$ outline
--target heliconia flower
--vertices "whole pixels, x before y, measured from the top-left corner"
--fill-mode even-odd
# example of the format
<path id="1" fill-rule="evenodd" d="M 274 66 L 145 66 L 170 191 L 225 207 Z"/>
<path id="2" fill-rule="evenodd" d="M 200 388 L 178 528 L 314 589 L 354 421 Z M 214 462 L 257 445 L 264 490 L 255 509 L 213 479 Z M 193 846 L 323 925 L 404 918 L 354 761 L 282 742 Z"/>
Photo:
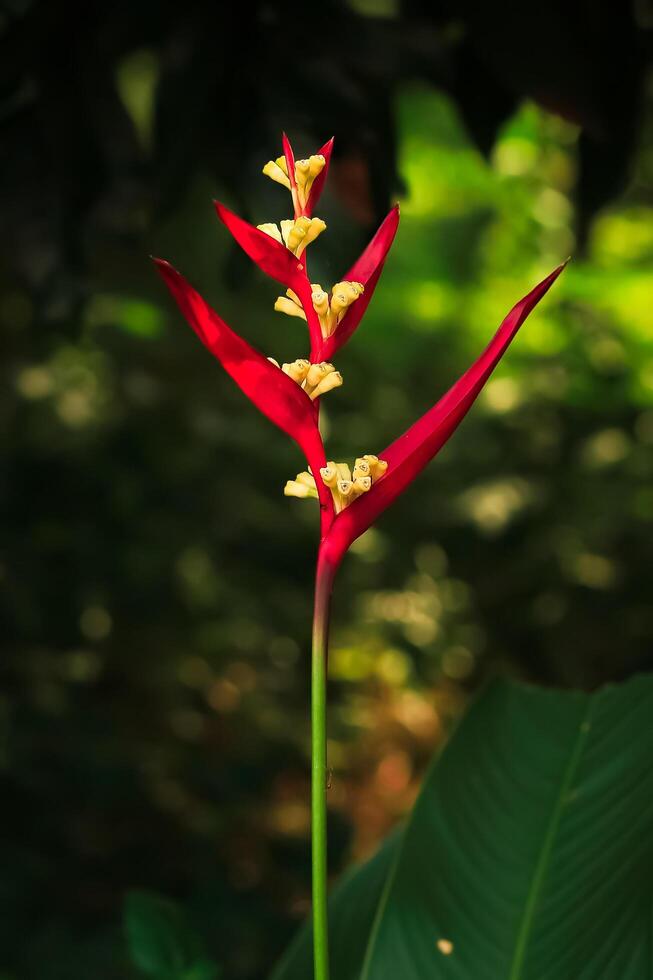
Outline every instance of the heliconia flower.
<path id="1" fill-rule="evenodd" d="M 359 455 L 351 469 L 346 462 L 327 461 L 318 425 L 321 397 L 343 385 L 343 377 L 330 360 L 354 333 L 369 304 L 399 223 L 399 209 L 392 209 L 359 259 L 329 291 L 310 281 L 306 266 L 305 249 L 327 226 L 311 214 L 324 185 L 333 140 L 312 157 L 295 162 L 292 148 L 284 133 L 282 156 L 267 163 L 262 171 L 292 194 L 294 216 L 278 225 L 267 222 L 255 228 L 216 201 L 217 214 L 248 256 L 268 275 L 285 286 L 286 294 L 277 298 L 273 308 L 307 324 L 310 341 L 310 359 L 302 357 L 282 364 L 260 353 L 238 336 L 168 262 L 155 260 L 160 273 L 189 324 L 251 401 L 272 421 L 295 440 L 304 453 L 309 467 L 285 484 L 284 495 L 319 501 L 321 535 L 316 564 L 311 677 L 312 731 L 311 746 L 312 768 L 313 938 L 315 977 L 328 978 L 328 938 L 326 832 L 327 743 L 326 738 L 326 687 L 330 599 L 336 571 L 349 546 L 376 521 L 446 443 L 466 415 L 524 320 L 562 272 L 562 264 L 512 308 L 484 352 L 431 409 L 379 455 Z"/>
<path id="2" fill-rule="evenodd" d="M 310 340 L 310 359 L 302 358 L 280 365 L 272 358 L 266 358 L 233 332 L 170 264 L 157 260 L 158 268 L 187 320 L 249 398 L 260 410 L 293 438 L 304 451 L 310 470 L 287 482 L 285 495 L 319 499 L 321 522 L 321 560 L 335 568 L 352 542 L 363 533 L 413 480 L 442 447 L 468 411 L 521 324 L 565 267 L 560 265 L 513 308 L 482 355 L 439 402 L 381 454 L 358 457 L 351 472 L 346 463 L 327 462 L 318 427 L 320 397 L 342 386 L 343 377 L 330 360 L 352 335 L 366 311 L 398 228 L 399 207 L 391 210 L 358 260 L 329 292 L 309 280 L 302 247 L 327 226 L 309 213 L 322 188 L 333 141 L 322 147 L 325 152 L 295 163 L 292 147 L 284 135 L 284 155 L 266 165 L 263 171 L 292 192 L 296 218 L 281 222 L 281 230 L 272 223 L 253 226 L 216 201 L 218 216 L 249 257 L 268 275 L 286 287 L 286 295 L 278 297 L 273 308 L 307 323 Z M 311 184 L 311 160 L 315 174 Z"/>
<path id="3" fill-rule="evenodd" d="M 386 473 L 369 491 L 339 513 L 330 528 L 321 549 L 325 560 L 332 566 L 336 566 L 353 541 L 372 525 L 381 514 L 411 483 L 448 440 L 469 410 L 518 330 L 533 309 L 565 268 L 565 262 L 559 266 L 513 307 L 482 354 L 438 402 L 405 432 L 380 454 L 387 465 Z"/>

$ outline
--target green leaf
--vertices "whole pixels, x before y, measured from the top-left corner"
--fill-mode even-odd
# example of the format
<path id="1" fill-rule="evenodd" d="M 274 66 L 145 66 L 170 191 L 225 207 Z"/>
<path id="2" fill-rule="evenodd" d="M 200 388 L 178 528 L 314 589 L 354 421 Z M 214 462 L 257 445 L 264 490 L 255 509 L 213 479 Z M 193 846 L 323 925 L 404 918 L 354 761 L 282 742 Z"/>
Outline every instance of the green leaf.
<path id="1" fill-rule="evenodd" d="M 217 980 L 219 974 L 219 970 L 217 966 L 213 961 L 207 959 L 203 959 L 197 961 L 194 965 L 183 973 L 183 980 Z"/>
<path id="2" fill-rule="evenodd" d="M 329 903 L 330 949 L 330 970 L 332 977 L 342 980 L 354 980 L 359 974 L 383 886 L 395 859 L 400 839 L 397 834 L 393 834 L 370 861 L 346 874 L 334 890 Z M 273 973 L 271 980 L 309 980 L 312 976 L 312 949 L 312 928 L 302 928 Z"/>
<path id="3" fill-rule="evenodd" d="M 174 903 L 158 895 L 144 891 L 132 891 L 126 897 L 124 915 L 125 932 L 132 961 L 144 973 L 159 980 L 215 980 L 218 974 L 217 966 L 205 956 L 202 941 L 190 926 L 182 909 Z"/>
<path id="4" fill-rule="evenodd" d="M 590 694 L 549 691 L 506 682 L 495 682 L 472 708 L 427 778 L 415 808 L 399 838 L 347 879 L 333 894 L 331 927 L 335 977 L 344 980 L 628 980 L 651 977 L 651 885 L 653 865 L 653 677 L 640 677 Z M 311 940 L 307 929 L 292 945 L 273 980 L 311 980 Z"/>

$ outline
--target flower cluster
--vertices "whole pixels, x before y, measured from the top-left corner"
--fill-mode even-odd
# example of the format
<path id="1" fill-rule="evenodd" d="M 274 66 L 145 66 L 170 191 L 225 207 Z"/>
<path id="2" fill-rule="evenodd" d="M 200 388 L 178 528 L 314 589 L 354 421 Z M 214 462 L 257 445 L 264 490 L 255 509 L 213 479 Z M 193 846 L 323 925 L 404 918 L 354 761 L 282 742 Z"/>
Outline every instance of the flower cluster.
<path id="1" fill-rule="evenodd" d="M 364 285 L 358 282 L 348 281 L 338 282 L 333 286 L 330 294 L 323 290 L 321 284 L 311 283 L 311 300 L 314 311 L 317 313 L 323 338 L 331 337 L 350 305 L 364 293 Z M 275 302 L 274 309 L 287 315 L 307 319 L 303 306 L 298 296 L 292 289 L 287 289 L 285 296 L 279 296 Z"/>
<path id="2" fill-rule="evenodd" d="M 482 354 L 439 401 L 379 455 L 359 456 L 351 470 L 347 464 L 327 461 L 318 423 L 320 398 L 344 383 L 332 360 L 358 327 L 372 298 L 399 223 L 398 206 L 391 210 L 359 258 L 329 291 L 310 281 L 306 263 L 306 249 L 326 228 L 325 222 L 312 216 L 327 178 L 333 145 L 332 139 L 309 158 L 295 161 L 292 147 L 284 134 L 282 156 L 268 162 L 262 172 L 290 191 L 294 215 L 278 225 L 265 223 L 255 227 L 216 201 L 217 215 L 241 247 L 264 273 L 283 285 L 286 293 L 275 300 L 274 309 L 306 321 L 309 339 L 309 356 L 281 365 L 259 353 L 229 327 L 177 271 L 163 259 L 154 261 L 189 324 L 251 401 L 298 444 L 307 459 L 308 469 L 286 483 L 285 495 L 319 499 L 322 559 L 335 567 L 349 547 L 405 489 L 448 440 L 470 408 L 522 323 L 560 274 L 565 265 L 558 266 L 511 310 Z"/>
<path id="3" fill-rule="evenodd" d="M 280 243 L 282 243 L 299 258 L 307 246 L 319 236 L 326 228 L 325 222 L 318 218 L 309 218 L 301 215 L 297 220 L 287 220 L 281 221 L 279 226 L 273 223 L 264 223 L 257 226 L 259 230 L 263 231 Z"/>
<path id="4" fill-rule="evenodd" d="M 291 191 L 295 217 L 278 223 L 260 223 L 256 228 L 282 244 L 299 259 L 307 247 L 327 228 L 324 221 L 307 213 L 315 202 L 312 192 L 316 179 L 326 170 L 327 158 L 322 151 L 306 159 L 289 163 L 285 155 L 269 161 L 263 167 L 262 173 Z M 331 493 L 333 508 L 336 515 L 362 494 L 370 490 L 373 482 L 385 473 L 387 465 L 375 456 L 367 455 L 357 459 L 352 472 L 347 464 L 330 462 L 319 470 L 321 482 Z M 320 283 L 310 283 L 310 300 L 313 312 L 317 316 L 323 341 L 332 336 L 354 302 L 365 293 L 364 282 L 343 279 L 326 292 Z M 343 384 L 342 374 L 328 361 L 313 362 L 303 358 L 281 365 L 270 356 L 270 361 L 302 387 L 312 401 Z M 310 469 L 287 481 L 284 491 L 286 496 L 318 499 L 318 485 Z M 278 296 L 274 304 L 275 311 L 308 321 L 302 298 L 289 286 L 284 296 Z M 300 270 L 307 273 L 305 259 Z"/>
<path id="5" fill-rule="evenodd" d="M 291 191 L 295 212 L 301 214 L 307 205 L 312 187 L 315 180 L 323 171 L 327 163 L 327 159 L 323 153 L 318 153 L 306 159 L 301 159 L 294 162 L 294 178 L 292 182 L 289 175 L 288 161 L 285 155 L 279 157 L 274 161 L 269 161 L 263 168 L 263 173 Z"/>
<path id="6" fill-rule="evenodd" d="M 387 462 L 373 455 L 368 454 L 356 460 L 352 471 L 347 464 L 330 461 L 319 471 L 322 482 L 331 492 L 336 515 L 360 495 L 369 491 L 373 483 L 384 475 L 387 469 Z M 298 474 L 295 480 L 287 481 L 284 490 L 285 495 L 302 498 L 311 497 L 318 499 L 317 485 L 313 474 L 309 471 Z"/>
<path id="7" fill-rule="evenodd" d="M 298 359 L 293 362 L 280 365 L 273 357 L 267 359 L 290 377 L 314 400 L 334 388 L 341 386 L 343 382 L 342 375 L 334 368 L 333 364 L 322 362 L 313 365 L 307 359 Z"/>

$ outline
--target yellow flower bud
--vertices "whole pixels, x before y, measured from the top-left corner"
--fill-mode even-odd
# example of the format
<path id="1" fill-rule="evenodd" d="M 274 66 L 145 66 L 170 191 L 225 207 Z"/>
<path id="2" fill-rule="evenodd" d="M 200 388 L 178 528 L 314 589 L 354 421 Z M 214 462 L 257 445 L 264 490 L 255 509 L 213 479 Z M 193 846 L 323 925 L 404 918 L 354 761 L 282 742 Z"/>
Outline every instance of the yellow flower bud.
<path id="1" fill-rule="evenodd" d="M 329 461 L 326 466 L 320 469 L 320 474 L 325 485 L 330 488 L 335 488 L 338 478 L 338 471 L 335 462 Z"/>
<path id="2" fill-rule="evenodd" d="M 343 378 L 339 371 L 332 371 L 321 380 L 310 393 L 310 397 L 312 400 L 325 394 L 329 391 L 343 384 Z"/>
<path id="3" fill-rule="evenodd" d="M 326 161 L 324 156 L 320 154 L 310 156 L 309 161 L 309 175 L 313 179 L 319 175 L 325 166 Z"/>
<path id="4" fill-rule="evenodd" d="M 369 476 L 365 477 L 359 477 L 354 479 L 353 484 L 353 489 L 355 493 L 364 493 L 370 490 L 372 483 L 372 479 Z"/>
<path id="5" fill-rule="evenodd" d="M 331 311 L 338 319 L 346 310 L 351 302 L 346 292 L 342 289 L 337 291 L 337 287 L 334 287 L 334 291 L 331 297 L 330 306 Z"/>
<path id="6" fill-rule="evenodd" d="M 295 224 L 288 234 L 286 241 L 287 247 L 297 255 L 299 252 L 299 247 L 306 234 L 306 230 L 297 224 Z"/>
<path id="7" fill-rule="evenodd" d="M 353 301 L 357 294 L 353 292 L 350 281 L 341 281 L 333 285 L 333 293 L 341 293 L 345 296 L 349 303 Z"/>
<path id="8" fill-rule="evenodd" d="M 343 291 L 349 300 L 349 304 L 355 302 L 364 291 L 364 287 L 359 283 L 348 281 L 344 281 L 336 285 L 335 290 Z"/>
<path id="9" fill-rule="evenodd" d="M 354 481 L 355 479 L 360 478 L 370 477 L 371 473 L 369 462 L 362 458 L 357 458 L 354 465 L 353 474 Z"/>
<path id="10" fill-rule="evenodd" d="M 370 469 L 370 474 L 374 482 L 382 476 L 383 476 L 387 469 L 388 463 L 372 454 L 365 454 L 362 460 L 368 462 Z"/>
<path id="11" fill-rule="evenodd" d="M 290 298 L 296 305 L 303 309 L 302 304 L 297 294 L 289 287 L 286 291 L 286 296 Z"/>
<path id="12" fill-rule="evenodd" d="M 327 293 L 320 289 L 314 289 L 311 296 L 314 309 L 321 318 L 327 315 L 329 308 L 329 298 Z"/>
<path id="13" fill-rule="evenodd" d="M 309 179 L 310 163 L 308 159 L 302 159 L 295 162 L 295 179 L 297 190 L 301 205 L 305 205 L 307 193 L 306 186 L 307 180 Z"/>
<path id="14" fill-rule="evenodd" d="M 283 155 L 277 158 L 276 158 L 275 162 L 277 165 L 283 172 L 288 177 L 288 172 L 287 163 L 285 155 Z"/>
<path id="15" fill-rule="evenodd" d="M 335 370 L 332 364 L 328 364 L 327 362 L 322 362 L 315 364 L 311 364 L 310 368 L 307 374 L 306 379 L 307 386 L 313 387 L 320 383 L 320 382 L 326 375 Z"/>
<path id="16" fill-rule="evenodd" d="M 272 223 L 265 223 L 257 225 L 258 230 L 262 231 L 280 243 L 282 243 L 282 239 L 280 231 L 276 224 Z"/>
<path id="17" fill-rule="evenodd" d="M 307 245 L 326 229 L 326 223 L 318 218 L 311 219 L 305 216 L 301 216 L 295 221 L 288 219 L 280 222 L 283 240 L 287 247 L 299 257 Z"/>
<path id="18" fill-rule="evenodd" d="M 290 299 L 286 297 L 279 296 L 275 302 L 274 307 L 275 311 L 284 313 L 290 316 L 298 317 L 306 320 L 306 316 L 302 308 L 298 306 Z"/>
<path id="19" fill-rule="evenodd" d="M 295 497 L 302 499 L 311 498 L 317 498 L 317 489 L 309 487 L 306 484 L 290 480 L 286 482 L 284 489 L 284 495 Z"/>
<path id="20" fill-rule="evenodd" d="M 297 161 L 296 168 L 296 181 L 298 188 L 298 192 L 302 202 L 305 205 L 308 199 L 312 185 L 315 179 L 323 169 L 326 162 L 324 156 L 320 154 L 316 154 L 311 156 L 308 160 L 303 160 Z"/>
<path id="21" fill-rule="evenodd" d="M 262 169 L 263 174 L 269 177 L 276 182 L 280 183 L 288 189 L 290 189 L 290 182 L 287 173 L 285 173 L 277 162 L 273 161 L 268 161 Z"/>
<path id="22" fill-rule="evenodd" d="M 295 481 L 312 489 L 316 490 L 316 485 L 315 480 L 311 473 L 305 471 L 298 474 Z"/>
<path id="23" fill-rule="evenodd" d="M 287 219 L 280 222 L 283 239 L 286 245 L 290 250 L 294 251 L 306 233 L 310 226 L 310 219 L 301 216 L 297 221 L 291 219 Z"/>
<path id="24" fill-rule="evenodd" d="M 353 482 L 350 480 L 339 480 L 337 483 L 337 488 L 339 493 L 342 498 L 347 498 L 352 494 L 353 490 Z"/>
<path id="25" fill-rule="evenodd" d="M 310 367 L 310 363 L 304 359 L 298 359 L 290 363 L 284 363 L 282 366 L 282 371 L 291 377 L 297 384 L 302 384 Z"/>
<path id="26" fill-rule="evenodd" d="M 325 222 L 322 219 L 314 218 L 310 220 L 309 225 L 297 251 L 297 256 L 299 257 L 307 246 L 319 236 L 327 227 Z"/>
<path id="27" fill-rule="evenodd" d="M 336 466 L 338 472 L 338 476 L 340 481 L 351 482 L 351 475 L 349 467 L 346 463 L 337 463 Z"/>

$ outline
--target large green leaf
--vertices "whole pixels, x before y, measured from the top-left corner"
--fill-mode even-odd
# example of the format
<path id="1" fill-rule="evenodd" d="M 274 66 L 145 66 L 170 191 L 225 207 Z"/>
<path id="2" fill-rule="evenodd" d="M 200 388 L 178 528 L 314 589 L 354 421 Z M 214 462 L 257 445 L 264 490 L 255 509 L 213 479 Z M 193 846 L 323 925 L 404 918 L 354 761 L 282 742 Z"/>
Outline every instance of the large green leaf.
<path id="1" fill-rule="evenodd" d="M 141 971 L 156 980 L 216 980 L 218 973 L 217 965 L 205 955 L 203 944 L 199 936 L 192 928 L 184 911 L 177 905 L 164 897 L 146 891 L 134 890 L 126 896 L 124 912 L 124 924 L 130 955 L 133 962 Z"/>
<path id="2" fill-rule="evenodd" d="M 652 910 L 653 856 L 653 677 L 639 677 L 591 694 L 548 691 L 508 682 L 495 682 L 472 708 L 425 781 L 423 791 L 401 835 L 369 863 L 352 873 L 335 892 L 332 899 L 333 980 L 592 980 L 644 980 L 653 976 Z M 297 939 L 275 973 L 274 980 L 311 980 L 311 933 L 307 930 Z"/>

